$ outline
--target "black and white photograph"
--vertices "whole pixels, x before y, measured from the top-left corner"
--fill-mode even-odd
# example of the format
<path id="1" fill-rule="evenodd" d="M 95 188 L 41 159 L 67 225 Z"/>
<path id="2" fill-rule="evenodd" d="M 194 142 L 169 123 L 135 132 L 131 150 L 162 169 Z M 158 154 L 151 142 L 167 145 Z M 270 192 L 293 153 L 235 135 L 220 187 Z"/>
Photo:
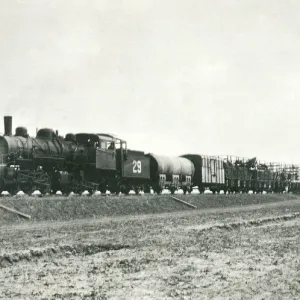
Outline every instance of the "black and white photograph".
<path id="1" fill-rule="evenodd" d="M 174 300 L 265 300 L 300 299 L 300 16 L 300 1 L 291 0 L 0 0 L 0 300 Z"/>

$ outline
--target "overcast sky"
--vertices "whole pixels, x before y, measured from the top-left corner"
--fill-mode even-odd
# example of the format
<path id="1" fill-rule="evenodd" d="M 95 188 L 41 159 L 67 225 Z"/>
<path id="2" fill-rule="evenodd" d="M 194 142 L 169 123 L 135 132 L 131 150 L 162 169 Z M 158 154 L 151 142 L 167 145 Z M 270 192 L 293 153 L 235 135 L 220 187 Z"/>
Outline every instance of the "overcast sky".
<path id="1" fill-rule="evenodd" d="M 36 127 L 51 127 L 63 134 L 70 132 L 111 132 L 127 140 L 129 148 L 162 154 L 178 155 L 186 153 L 219 154 L 229 154 L 250 157 L 256 156 L 269 161 L 300 162 L 300 101 L 300 1 L 274 0 L 216 0 L 212 1 L 190 0 L 179 1 L 169 0 L 92 1 L 58 0 L 45 1 L 39 0 L 1 0 L 0 5 L 0 99 L 2 115 L 9 114 L 13 116 L 13 126 L 25 125 L 33 136 Z M 0 130 L 3 131 L 2 120 Z"/>

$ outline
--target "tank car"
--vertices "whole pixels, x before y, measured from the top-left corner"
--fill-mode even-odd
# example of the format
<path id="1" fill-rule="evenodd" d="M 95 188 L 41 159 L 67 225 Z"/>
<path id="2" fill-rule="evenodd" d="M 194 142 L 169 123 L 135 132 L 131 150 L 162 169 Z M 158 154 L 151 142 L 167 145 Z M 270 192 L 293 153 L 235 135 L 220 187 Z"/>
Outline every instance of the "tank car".
<path id="1" fill-rule="evenodd" d="M 173 194 L 177 189 L 183 189 L 184 193 L 191 191 L 193 179 L 194 174 L 195 170 L 193 163 L 189 159 L 182 157 L 175 157 L 165 156 L 153 154 L 147 154 L 150 158 L 150 174 L 151 178 L 152 186 L 155 192 L 160 193 L 165 188 L 169 189 Z"/>

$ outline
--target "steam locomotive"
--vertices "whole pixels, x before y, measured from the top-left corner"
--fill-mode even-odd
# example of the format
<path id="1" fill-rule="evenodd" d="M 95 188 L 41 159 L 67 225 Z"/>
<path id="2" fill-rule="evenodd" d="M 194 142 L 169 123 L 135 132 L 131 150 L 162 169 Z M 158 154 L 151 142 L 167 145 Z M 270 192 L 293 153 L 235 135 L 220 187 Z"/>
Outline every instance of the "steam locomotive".
<path id="1" fill-rule="evenodd" d="M 12 131 L 12 116 L 4 116 L 4 123 L 5 134 L 0 137 L 0 192 L 6 190 L 13 194 L 21 190 L 26 193 L 31 193 L 35 190 L 40 190 L 41 193 L 54 193 L 59 190 L 66 194 L 72 191 L 80 194 L 87 189 L 91 193 L 96 191 L 128 194 L 130 190 L 149 192 L 151 188 L 158 194 L 167 188 L 174 194 L 177 189 L 182 189 L 184 193 L 191 192 L 196 185 L 201 193 L 208 189 L 214 192 L 224 191 L 235 192 L 247 192 L 251 190 L 256 192 L 269 191 L 281 192 L 288 189 L 295 191 L 299 190 L 298 175 L 298 166 L 280 166 L 260 164 L 256 159 L 247 160 L 188 154 L 177 157 L 164 156 L 127 149 L 127 142 L 113 135 L 102 133 L 68 133 L 64 138 L 53 130 L 48 128 L 38 130 L 35 138 L 29 136 L 25 127 L 17 127 L 13 136 Z"/>

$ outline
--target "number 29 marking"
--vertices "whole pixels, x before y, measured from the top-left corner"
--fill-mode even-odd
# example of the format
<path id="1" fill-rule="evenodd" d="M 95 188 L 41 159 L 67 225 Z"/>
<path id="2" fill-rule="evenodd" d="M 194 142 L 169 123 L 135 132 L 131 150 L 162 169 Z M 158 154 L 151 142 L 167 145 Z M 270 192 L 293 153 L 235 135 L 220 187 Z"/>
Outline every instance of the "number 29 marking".
<path id="1" fill-rule="evenodd" d="M 142 171 L 142 166 L 141 161 L 139 161 L 133 160 L 133 164 L 132 162 L 133 168 L 133 173 L 141 173 Z"/>

